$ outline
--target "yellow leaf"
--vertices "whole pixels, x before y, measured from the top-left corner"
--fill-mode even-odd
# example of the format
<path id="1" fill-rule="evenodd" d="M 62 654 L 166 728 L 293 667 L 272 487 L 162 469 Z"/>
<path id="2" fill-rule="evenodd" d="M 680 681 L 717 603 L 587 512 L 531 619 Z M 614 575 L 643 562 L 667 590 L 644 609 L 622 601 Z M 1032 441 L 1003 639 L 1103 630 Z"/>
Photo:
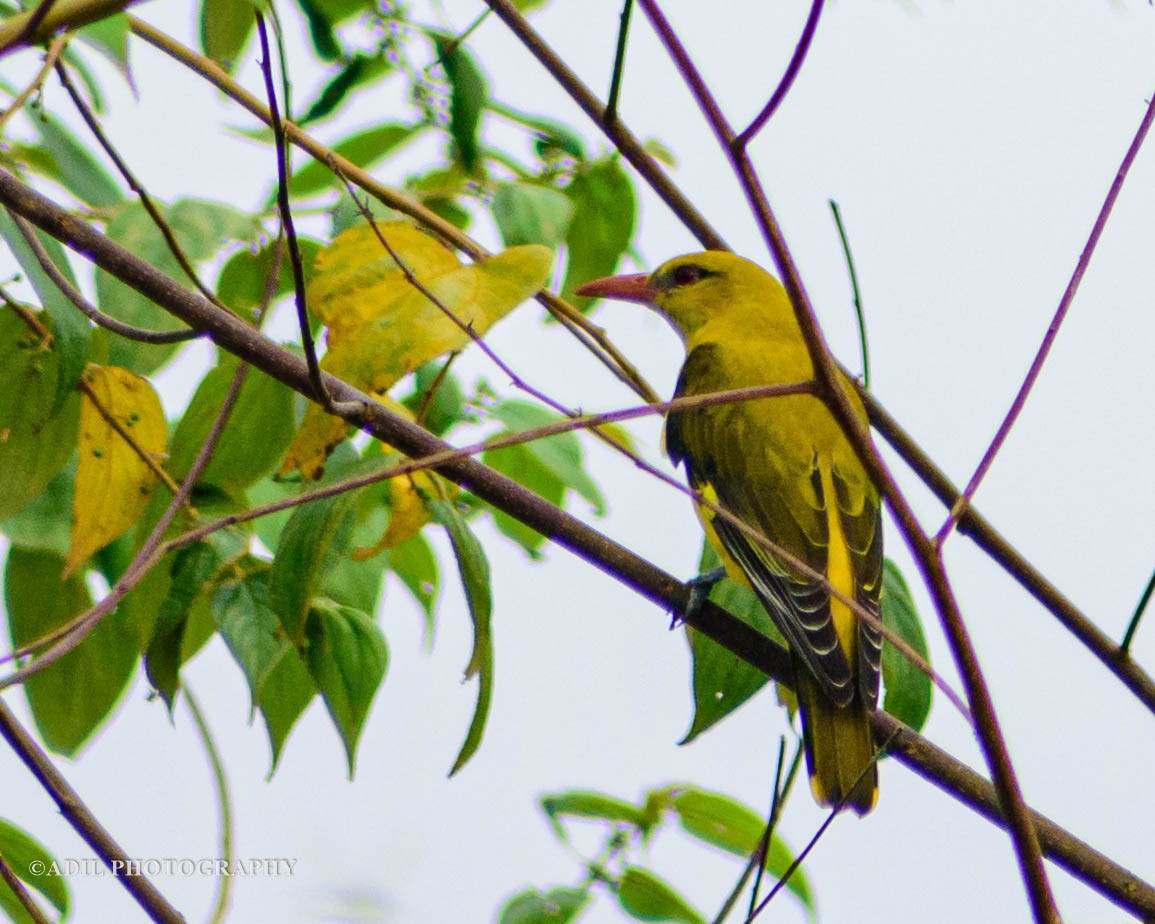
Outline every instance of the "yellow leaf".
<path id="1" fill-rule="evenodd" d="M 149 382 L 120 367 L 91 366 L 85 375 L 92 397 L 83 395 L 80 416 L 79 455 L 73 511 L 71 545 L 65 571 L 66 576 L 92 554 L 125 532 L 134 524 L 149 502 L 157 477 L 140 453 L 145 453 L 157 463 L 164 460 L 167 440 L 167 426 L 159 399 Z M 131 443 L 112 426 L 96 404 L 131 438 Z"/>
<path id="2" fill-rule="evenodd" d="M 374 545 L 355 549 L 350 557 L 357 561 L 363 561 L 374 557 L 387 549 L 397 546 L 416 535 L 433 517 L 426 504 L 426 498 L 437 496 L 432 474 L 426 471 L 420 471 L 398 476 L 388 480 L 390 495 L 390 515 L 387 527 L 380 539 Z"/>
<path id="3" fill-rule="evenodd" d="M 301 426 L 294 438 L 278 474 L 282 476 L 299 470 L 306 479 L 317 480 L 322 476 L 325 462 L 330 452 L 345 439 L 350 427 L 343 419 L 327 414 L 316 403 L 308 403 Z"/>
<path id="4" fill-rule="evenodd" d="M 378 228 L 397 259 L 384 247 L 370 226 L 347 229 L 319 254 L 309 294 L 311 310 L 329 325 L 326 353 L 320 365 L 327 371 L 371 394 L 383 394 L 401 378 L 432 358 L 469 345 L 471 331 L 478 336 L 545 285 L 552 265 L 553 251 L 540 245 L 519 246 L 464 267 L 452 252 L 408 222 L 379 223 Z M 298 469 L 308 477 L 318 478 L 329 451 L 348 433 L 346 425 L 311 406 L 287 456 L 281 474 Z M 434 298 L 430 299 L 407 280 L 398 259 Z"/>
<path id="5" fill-rule="evenodd" d="M 484 261 L 445 272 L 429 280 L 418 277 L 438 303 L 434 302 L 411 286 L 384 286 L 379 290 L 369 290 L 377 300 L 373 315 L 354 329 L 339 328 L 331 330 L 324 366 L 328 371 L 368 391 L 383 392 L 426 361 L 450 351 L 463 349 L 472 339 L 466 328 L 482 336 L 493 324 L 542 288 L 549 274 L 553 252 L 539 244 L 511 248 Z"/>

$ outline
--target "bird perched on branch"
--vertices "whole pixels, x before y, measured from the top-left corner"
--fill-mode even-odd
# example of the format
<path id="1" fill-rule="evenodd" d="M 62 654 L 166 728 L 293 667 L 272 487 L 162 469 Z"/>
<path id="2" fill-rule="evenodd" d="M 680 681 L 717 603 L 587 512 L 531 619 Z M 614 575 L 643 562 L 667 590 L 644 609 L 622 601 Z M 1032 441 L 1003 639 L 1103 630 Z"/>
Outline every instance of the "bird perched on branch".
<path id="1" fill-rule="evenodd" d="M 883 563 L 879 495 L 850 442 L 828 407 L 814 394 L 800 393 L 671 411 L 666 422 L 666 449 L 675 463 L 684 464 L 691 486 L 706 503 L 697 504 L 699 517 L 728 574 L 754 591 L 790 646 L 812 790 L 819 804 L 852 808 L 861 815 L 872 809 L 878 797 L 876 754 L 869 720 L 878 700 L 881 635 L 877 627 Z M 752 262 L 726 252 L 712 251 L 674 258 L 649 275 L 609 276 L 578 288 L 580 295 L 638 302 L 654 307 L 682 335 L 687 355 L 679 377 L 675 398 L 756 386 L 807 382 L 814 378 L 813 364 L 789 297 L 778 281 Z M 864 423 L 867 417 L 849 381 L 841 380 L 845 393 Z M 759 542 L 714 508 L 727 511 L 767 541 Z M 846 601 L 853 601 L 874 620 L 863 619 Z"/>

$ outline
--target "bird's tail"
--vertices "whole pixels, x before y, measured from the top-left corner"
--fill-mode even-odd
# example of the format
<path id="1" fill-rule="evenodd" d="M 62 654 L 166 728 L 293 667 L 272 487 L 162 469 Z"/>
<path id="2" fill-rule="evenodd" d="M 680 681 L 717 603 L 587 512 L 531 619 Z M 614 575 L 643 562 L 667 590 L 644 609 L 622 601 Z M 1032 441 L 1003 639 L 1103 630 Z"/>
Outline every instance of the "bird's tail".
<path id="1" fill-rule="evenodd" d="M 875 752 L 868 711 L 858 695 L 848 706 L 838 706 L 829 697 L 804 665 L 798 664 L 795 673 L 808 769 L 814 798 L 821 804 L 832 807 L 845 799 L 844 807 L 851 807 L 861 816 L 874 808 L 878 794 L 878 779 Z"/>

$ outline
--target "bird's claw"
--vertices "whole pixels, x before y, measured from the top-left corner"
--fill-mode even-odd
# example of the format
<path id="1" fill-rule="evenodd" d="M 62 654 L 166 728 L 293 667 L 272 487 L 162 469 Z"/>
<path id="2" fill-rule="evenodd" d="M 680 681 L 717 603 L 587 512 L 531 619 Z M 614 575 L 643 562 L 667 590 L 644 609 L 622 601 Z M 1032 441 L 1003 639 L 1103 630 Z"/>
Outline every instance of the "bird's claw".
<path id="1" fill-rule="evenodd" d="M 702 573 L 687 581 L 685 585 L 689 592 L 687 602 L 682 613 L 672 612 L 671 630 L 676 628 L 681 624 L 693 618 L 707 600 L 714 586 L 727 575 L 724 567 L 719 567 L 710 571 Z"/>

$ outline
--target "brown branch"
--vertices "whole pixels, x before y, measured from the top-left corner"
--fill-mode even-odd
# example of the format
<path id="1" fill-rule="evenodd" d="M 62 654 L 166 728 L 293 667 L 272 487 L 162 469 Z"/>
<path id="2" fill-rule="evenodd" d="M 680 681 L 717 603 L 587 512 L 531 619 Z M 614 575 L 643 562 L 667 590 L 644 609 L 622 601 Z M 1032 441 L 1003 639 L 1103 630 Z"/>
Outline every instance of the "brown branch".
<path id="1" fill-rule="evenodd" d="M 959 531 L 970 538 L 1058 620 L 1077 639 L 1081 642 L 1151 711 L 1155 713 L 1155 681 L 1127 652 L 1085 615 L 1044 576 L 973 507 L 969 505 L 959 524 Z M 873 396 L 860 389 L 859 393 L 865 404 L 874 427 L 918 475 L 948 510 L 958 501 L 960 491 Z"/>
<path id="2" fill-rule="evenodd" d="M 146 876 L 130 871 L 139 868 L 102 825 L 32 737 L 22 726 L 4 702 L 0 699 L 0 734 L 6 741 L 57 805 L 65 819 L 90 846 L 126 889 L 154 921 L 166 924 L 183 924 L 185 919 L 161 894 Z"/>
<path id="3" fill-rule="evenodd" d="M 68 41 L 68 36 L 62 36 L 53 41 L 48 50 L 40 68 L 30 83 L 14 97 L 8 108 L 0 113 L 0 130 L 17 113 L 22 109 L 25 104 L 41 87 L 67 45 Z"/>
<path id="4" fill-rule="evenodd" d="M 33 229 L 23 218 L 13 212 L 8 212 L 44 272 L 69 302 L 97 325 L 128 339 L 151 344 L 167 344 L 187 341 L 201 337 L 202 332 L 189 330 L 157 331 L 135 327 L 102 312 L 88 301 L 69 281 L 55 264 Z"/>
<path id="5" fill-rule="evenodd" d="M 191 326 L 207 329 L 215 342 L 301 394 L 310 394 L 305 362 L 231 315 L 225 314 L 23 184 L 6 171 L 0 170 L 0 203 L 4 203 L 53 236 L 72 247 Z M 680 581 L 526 489 L 469 458 L 443 464 L 439 472 L 626 585 L 664 609 L 685 610 L 689 589 Z M 1041 826 L 1048 854 L 1083 881 L 1137 917 L 1155 917 L 1155 889 L 1056 826 Z M 960 800 L 993 818 L 1000 800 L 994 789 L 966 767 L 880 711 L 874 717 L 878 741 L 884 742 L 899 728 L 890 750 Z M 789 655 L 770 640 L 714 604 L 706 604 L 688 623 L 772 678 L 790 683 Z M 364 426 L 373 435 L 414 458 L 453 450 L 428 432 L 370 402 Z M 337 399 L 367 401 L 368 397 L 331 376 L 327 383 Z"/>
<path id="6" fill-rule="evenodd" d="M 55 4 L 57 0 L 41 0 L 27 18 L 19 32 L 9 42 L 0 48 L 0 53 L 7 48 L 8 44 L 17 45 L 30 42 Z"/>
<path id="7" fill-rule="evenodd" d="M 201 280 L 195 268 L 177 239 L 175 233 L 148 192 L 136 177 L 104 132 L 97 118 L 74 85 L 63 63 L 58 61 L 56 65 L 57 76 L 83 120 L 101 147 L 117 169 L 126 183 L 137 195 L 143 207 L 161 234 L 169 250 L 186 276 L 202 295 L 219 307 L 226 308 L 211 289 Z"/>
<path id="8" fill-rule="evenodd" d="M 1022 411 L 1053 345 L 1072 303 L 1131 167 L 1155 119 L 1155 96 L 1152 96 L 1143 117 L 1110 187 L 1048 329 L 1010 408 L 960 498 L 954 505 L 935 538 L 935 543 L 941 546 L 969 504 Z"/>
<path id="9" fill-rule="evenodd" d="M 537 33 L 510 0 L 484 0 L 487 4 L 563 88 L 592 121 L 599 126 L 626 159 L 650 185 L 669 208 L 681 217 L 706 249 L 727 249 L 724 240 L 669 178 L 634 135 L 617 120 L 607 121 L 605 108 L 600 101 Z"/>
<path id="10" fill-rule="evenodd" d="M 906 767 L 990 821 L 1006 829 L 1007 825 L 997 794 L 986 779 L 885 712 L 877 711 L 871 717 L 877 741 L 893 735 L 889 752 Z M 1042 814 L 1032 811 L 1032 818 L 1041 846 L 1047 857 L 1070 874 L 1128 913 L 1147 921 L 1155 919 L 1155 908 L 1148 906 L 1148 898 L 1134 904 L 1130 897 L 1149 887 L 1136 875 L 1098 853 Z"/>
<path id="11" fill-rule="evenodd" d="M 28 35 L 28 25 L 35 15 L 35 11 L 20 14 L 7 18 L 0 26 L 0 57 L 25 46 L 41 42 L 60 30 L 75 29 L 123 11 L 142 0 L 57 0 L 50 10 Z"/>
<path id="12" fill-rule="evenodd" d="M 824 0 L 813 0 L 810 12 L 792 57 L 782 78 L 766 105 L 745 130 L 735 138 L 735 145 L 744 149 L 773 116 L 789 92 L 801 70 L 802 65 L 808 53 L 824 7 Z"/>
<path id="13" fill-rule="evenodd" d="M 30 893 L 13 868 L 6 857 L 0 854 L 0 877 L 12 892 L 31 920 L 35 924 L 51 924 L 51 921 Z"/>

